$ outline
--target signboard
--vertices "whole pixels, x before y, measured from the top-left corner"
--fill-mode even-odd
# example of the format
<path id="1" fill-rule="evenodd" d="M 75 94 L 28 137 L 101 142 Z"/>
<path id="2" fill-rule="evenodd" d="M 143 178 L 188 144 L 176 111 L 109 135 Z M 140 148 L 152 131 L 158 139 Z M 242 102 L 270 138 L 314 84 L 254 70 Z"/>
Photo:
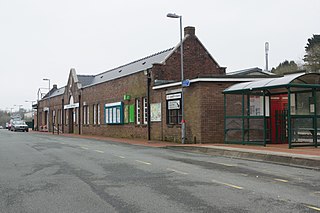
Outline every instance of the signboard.
<path id="1" fill-rule="evenodd" d="M 186 79 L 182 81 L 182 87 L 189 87 L 190 85 L 190 80 L 188 79 Z"/>
<path id="2" fill-rule="evenodd" d="M 168 101 L 168 108 L 169 110 L 180 109 L 180 100 L 175 100 L 171 101 Z"/>
<path id="3" fill-rule="evenodd" d="M 76 108 L 79 107 L 79 103 L 72 103 L 74 104 L 69 104 L 64 106 L 64 109 Z"/>
<path id="4" fill-rule="evenodd" d="M 166 95 L 166 100 L 179 99 L 181 98 L 181 93 L 177 93 L 175 94 L 170 94 Z"/>

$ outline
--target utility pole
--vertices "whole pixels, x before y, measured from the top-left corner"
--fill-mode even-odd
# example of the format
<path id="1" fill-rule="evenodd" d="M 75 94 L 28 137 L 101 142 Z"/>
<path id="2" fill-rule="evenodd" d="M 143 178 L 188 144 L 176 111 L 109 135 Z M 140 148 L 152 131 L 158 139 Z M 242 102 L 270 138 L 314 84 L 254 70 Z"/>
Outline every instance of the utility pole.
<path id="1" fill-rule="evenodd" d="M 268 57 L 269 47 L 269 43 L 267 42 L 265 42 L 265 53 L 266 67 L 266 71 L 270 71 L 268 69 Z"/>

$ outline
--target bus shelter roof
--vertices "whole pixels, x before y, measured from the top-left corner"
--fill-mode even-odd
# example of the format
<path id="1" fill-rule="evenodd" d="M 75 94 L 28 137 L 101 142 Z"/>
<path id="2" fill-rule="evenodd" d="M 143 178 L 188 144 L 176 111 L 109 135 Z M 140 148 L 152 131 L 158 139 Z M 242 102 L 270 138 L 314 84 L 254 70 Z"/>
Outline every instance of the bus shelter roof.
<path id="1" fill-rule="evenodd" d="M 231 86 L 223 91 L 223 93 L 240 93 L 258 90 L 277 88 L 296 87 L 320 88 L 320 74 L 316 73 L 307 73 L 301 72 L 299 73 L 289 74 L 282 77 L 263 79 L 265 80 L 259 80 L 250 82 L 240 83 Z"/>

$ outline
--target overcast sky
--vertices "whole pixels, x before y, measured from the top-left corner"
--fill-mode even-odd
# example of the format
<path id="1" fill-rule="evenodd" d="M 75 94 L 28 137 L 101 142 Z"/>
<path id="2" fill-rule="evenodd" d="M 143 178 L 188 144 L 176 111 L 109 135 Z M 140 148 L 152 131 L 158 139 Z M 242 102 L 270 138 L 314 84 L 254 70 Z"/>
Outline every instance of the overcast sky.
<path id="1" fill-rule="evenodd" d="M 51 85 L 56 84 L 60 87 L 66 85 L 70 68 L 75 68 L 78 74 L 94 75 L 172 47 L 179 43 L 179 20 L 165 17 L 168 12 L 176 13 L 183 16 L 183 26 L 195 26 L 196 34 L 211 54 L 220 65 L 227 67 L 227 72 L 256 67 L 265 68 L 265 57 L 264 48 L 265 42 L 269 42 L 270 46 L 269 59 L 269 68 L 275 67 L 285 60 L 294 60 L 301 63 L 304 54 L 307 41 L 314 34 L 319 34 L 320 6 L 319 0 L 172 0 L 137 0 L 133 1 L 113 0 L 0 0 L 0 110 L 18 110 L 17 104 L 25 108 L 31 108 L 31 104 L 24 101 L 36 101 L 38 88 L 48 88 L 48 83 L 42 78 L 51 78 Z"/>

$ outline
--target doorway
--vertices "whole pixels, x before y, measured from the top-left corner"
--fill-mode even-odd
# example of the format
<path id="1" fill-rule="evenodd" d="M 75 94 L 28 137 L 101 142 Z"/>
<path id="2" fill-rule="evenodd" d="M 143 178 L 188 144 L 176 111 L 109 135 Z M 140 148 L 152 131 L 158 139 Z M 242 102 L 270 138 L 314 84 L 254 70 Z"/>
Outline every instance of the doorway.
<path id="1" fill-rule="evenodd" d="M 274 144 L 281 144 L 288 143 L 287 118 L 288 114 L 287 110 L 288 102 L 288 94 L 284 94 L 282 95 L 271 96 L 271 143 Z"/>
<path id="2" fill-rule="evenodd" d="M 74 121 L 73 116 L 74 118 L 73 112 L 73 108 L 70 108 L 69 111 L 68 121 L 69 125 L 69 133 L 74 133 Z"/>

